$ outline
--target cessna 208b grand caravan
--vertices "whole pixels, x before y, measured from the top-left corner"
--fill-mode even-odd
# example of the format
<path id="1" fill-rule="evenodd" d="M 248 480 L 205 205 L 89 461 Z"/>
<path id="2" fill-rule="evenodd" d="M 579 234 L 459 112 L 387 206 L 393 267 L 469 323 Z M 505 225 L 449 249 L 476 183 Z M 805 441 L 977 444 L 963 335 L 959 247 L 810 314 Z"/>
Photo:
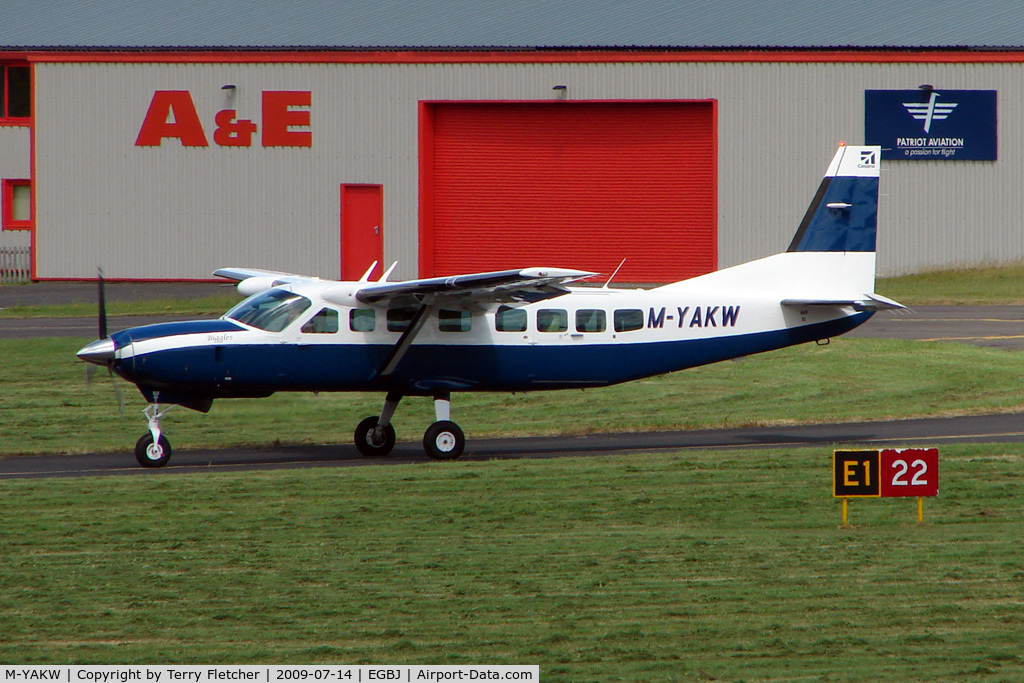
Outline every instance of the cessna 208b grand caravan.
<path id="1" fill-rule="evenodd" d="M 605 386 L 839 335 L 865 322 L 877 310 L 902 306 L 874 293 L 876 232 L 880 147 L 840 146 L 787 252 L 649 290 L 568 286 L 594 273 L 543 267 L 394 282 L 368 279 L 373 267 L 360 281 L 337 281 L 243 268 L 224 268 L 214 274 L 238 282 L 238 291 L 248 297 L 217 320 L 166 323 L 122 330 L 107 337 L 101 320 L 101 338 L 78 351 L 78 358 L 106 367 L 137 386 L 147 401 L 148 430 L 136 444 L 136 459 L 144 467 L 160 467 L 171 458 L 171 447 L 160 426 L 160 418 L 175 404 L 206 412 L 215 398 L 265 397 L 279 391 L 385 391 L 381 414 L 365 418 L 354 431 L 355 446 L 367 457 L 390 453 L 396 438 L 392 418 L 403 396 L 433 397 L 437 421 L 428 428 L 422 442 L 431 459 L 457 459 L 465 447 L 464 433 L 450 418 L 450 394 L 462 391 L 526 391 Z"/>

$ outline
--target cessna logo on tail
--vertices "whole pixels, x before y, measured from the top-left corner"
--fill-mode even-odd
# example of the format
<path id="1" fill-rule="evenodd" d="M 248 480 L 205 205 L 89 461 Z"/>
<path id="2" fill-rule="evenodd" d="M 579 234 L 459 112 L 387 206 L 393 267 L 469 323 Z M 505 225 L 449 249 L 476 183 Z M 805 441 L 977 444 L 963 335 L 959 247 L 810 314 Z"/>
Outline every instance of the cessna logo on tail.
<path id="1" fill-rule="evenodd" d="M 932 91 L 928 103 L 910 102 L 904 102 L 903 105 L 914 119 L 924 121 L 924 132 L 929 133 L 933 121 L 938 120 L 944 120 L 949 117 L 954 108 L 959 104 L 946 102 L 940 103 L 936 102 L 939 94 Z"/>

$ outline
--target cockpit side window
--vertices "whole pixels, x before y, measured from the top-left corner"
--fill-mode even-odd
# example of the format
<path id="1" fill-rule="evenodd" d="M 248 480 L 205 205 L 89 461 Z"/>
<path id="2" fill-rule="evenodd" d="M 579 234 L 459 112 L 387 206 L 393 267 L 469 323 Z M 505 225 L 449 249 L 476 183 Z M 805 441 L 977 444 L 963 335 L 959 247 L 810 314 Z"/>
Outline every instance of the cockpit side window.
<path id="1" fill-rule="evenodd" d="M 324 308 L 302 326 L 301 331 L 305 333 L 330 334 L 337 333 L 339 329 L 339 316 L 337 311 L 329 308 Z"/>
<path id="2" fill-rule="evenodd" d="M 306 297 L 290 292 L 278 289 L 271 289 L 253 296 L 240 303 L 227 313 L 226 317 L 251 326 L 271 332 L 281 332 L 297 319 L 311 305 L 311 301 Z"/>

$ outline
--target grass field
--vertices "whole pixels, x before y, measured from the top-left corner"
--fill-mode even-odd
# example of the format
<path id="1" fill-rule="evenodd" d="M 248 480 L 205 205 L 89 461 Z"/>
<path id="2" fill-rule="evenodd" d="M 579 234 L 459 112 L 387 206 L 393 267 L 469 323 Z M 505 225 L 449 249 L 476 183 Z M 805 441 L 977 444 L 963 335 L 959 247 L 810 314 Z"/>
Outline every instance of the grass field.
<path id="1" fill-rule="evenodd" d="M 671 454 L 535 461 L 433 464 L 287 472 L 2 482 L 0 540 L 5 559 L 0 565 L 0 660 L 6 663 L 538 663 L 544 681 L 1018 681 L 1024 679 L 1024 466 L 1023 447 L 950 446 L 941 453 L 941 496 L 926 502 L 926 524 L 916 525 L 915 499 L 852 500 L 850 528 L 839 528 L 839 505 L 831 498 L 829 449 Z"/>

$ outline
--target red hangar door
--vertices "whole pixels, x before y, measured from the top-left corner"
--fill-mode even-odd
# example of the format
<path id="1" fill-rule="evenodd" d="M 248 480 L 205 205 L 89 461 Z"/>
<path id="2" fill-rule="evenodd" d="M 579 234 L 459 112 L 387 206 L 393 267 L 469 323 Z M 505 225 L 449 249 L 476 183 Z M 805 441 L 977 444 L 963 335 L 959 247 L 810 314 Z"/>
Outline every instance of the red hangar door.
<path id="1" fill-rule="evenodd" d="M 547 102 L 421 102 L 420 110 L 420 277 L 533 266 L 578 268 L 610 275 L 625 258 L 616 283 L 666 283 L 709 272 L 717 268 L 717 174 L 716 103 L 712 101 L 555 101 Z"/>
<path id="2" fill-rule="evenodd" d="M 346 280 L 355 280 L 362 276 L 374 261 L 379 262 L 374 274 L 379 276 L 385 267 L 383 263 L 383 187 L 379 185 L 357 184 L 341 184 L 341 279 Z"/>

